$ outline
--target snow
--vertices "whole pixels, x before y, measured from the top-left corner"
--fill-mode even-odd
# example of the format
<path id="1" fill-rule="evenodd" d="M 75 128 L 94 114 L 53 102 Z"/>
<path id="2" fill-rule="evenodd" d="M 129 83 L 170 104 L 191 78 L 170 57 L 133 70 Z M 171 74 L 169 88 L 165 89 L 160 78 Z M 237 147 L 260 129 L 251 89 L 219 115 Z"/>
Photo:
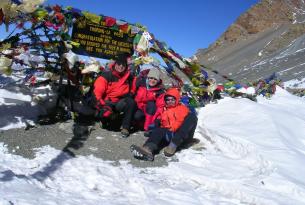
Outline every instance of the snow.
<path id="1" fill-rule="evenodd" d="M 25 95 L 21 93 L 10 92 L 10 91 L 4 89 L 0 89 L 0 99 L 1 99 L 0 103 L 1 103 L 0 105 L 5 104 L 11 104 L 9 103 L 5 103 L 5 98 L 21 100 L 22 101 L 30 102 L 31 101 L 31 97 L 29 95 Z"/>
<path id="2" fill-rule="evenodd" d="M 277 73 L 281 74 L 285 72 L 289 71 L 298 67 L 304 67 L 305 63 L 301 63 L 301 64 L 296 65 L 280 71 Z"/>
<path id="3" fill-rule="evenodd" d="M 305 78 L 300 80 L 296 79 L 295 79 L 285 82 L 285 88 L 305 88 Z"/>
<path id="4" fill-rule="evenodd" d="M 92 156 L 82 156 L 73 158 L 60 151 L 48 146 L 39 148 L 34 159 L 28 159 L 9 153 L 5 144 L 0 143 L 0 205 L 38 205 L 45 204 L 50 205 L 61 204 L 70 205 L 84 204 L 88 205 L 105 204 L 231 204 L 305 204 L 305 99 L 292 95 L 278 87 L 275 95 L 268 99 L 258 96 L 258 103 L 242 98 L 234 99 L 225 97 L 216 104 L 210 104 L 200 109 L 198 125 L 194 137 L 200 139 L 200 143 L 191 148 L 176 154 L 177 160 L 168 159 L 168 166 L 149 168 L 135 168 L 126 161 L 122 161 L 117 165 Z M 2 107 L 8 98 L 16 99 L 26 102 L 30 101 L 28 96 L 14 93 L 0 88 L 0 103 Z M 9 128 L 19 127 L 18 123 L 11 123 Z M 22 104 L 15 105 L 19 109 Z"/>
<path id="5" fill-rule="evenodd" d="M 265 45 L 263 49 L 259 51 L 258 55 L 260 58 L 263 54 L 264 49 L 272 42 L 272 40 L 270 41 Z M 282 32 L 281 36 L 283 34 Z"/>
<path id="6" fill-rule="evenodd" d="M 256 94 L 255 93 L 255 88 L 253 87 L 247 87 L 249 88 L 242 87 L 242 88 L 235 90 L 238 92 L 247 94 L 252 95 Z"/>
<path id="7" fill-rule="evenodd" d="M 24 85 L 20 85 L 15 87 L 13 83 L 5 86 L 9 89 L 0 89 L 0 130 L 6 130 L 15 128 L 19 128 L 27 126 L 28 124 L 32 125 L 37 118 L 38 114 L 45 114 L 47 108 L 51 103 L 55 104 L 55 99 L 54 94 L 49 85 L 35 88 L 27 89 L 24 88 Z M 45 107 L 37 106 L 38 102 L 42 102 L 46 99 L 50 99 L 54 97 L 53 102 L 45 103 Z M 11 82 L 18 82 L 20 78 L 17 78 Z M 7 109 L 10 112 L 6 112 Z"/>

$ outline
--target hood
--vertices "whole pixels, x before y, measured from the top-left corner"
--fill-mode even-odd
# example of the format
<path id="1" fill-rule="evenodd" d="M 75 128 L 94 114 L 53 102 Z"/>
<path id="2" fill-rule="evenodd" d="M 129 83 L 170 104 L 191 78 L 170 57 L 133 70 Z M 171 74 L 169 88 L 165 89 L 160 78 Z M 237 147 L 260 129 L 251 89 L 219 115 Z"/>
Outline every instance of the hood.
<path id="1" fill-rule="evenodd" d="M 172 96 L 176 98 L 176 102 L 175 106 L 176 105 L 180 102 L 181 94 L 180 96 L 180 91 L 176 88 L 169 88 L 166 92 L 164 96 L 164 98 L 167 96 Z"/>

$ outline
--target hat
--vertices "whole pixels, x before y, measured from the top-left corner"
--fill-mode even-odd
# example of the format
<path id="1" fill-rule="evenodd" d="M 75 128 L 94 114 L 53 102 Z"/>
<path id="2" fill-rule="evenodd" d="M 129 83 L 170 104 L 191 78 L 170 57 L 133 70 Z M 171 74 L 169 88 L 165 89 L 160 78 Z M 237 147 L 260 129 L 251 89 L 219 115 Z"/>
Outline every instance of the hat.
<path id="1" fill-rule="evenodd" d="M 160 78 L 160 74 L 159 70 L 155 68 L 151 68 L 149 71 L 148 76 L 147 74 L 148 79 L 149 77 L 157 79 L 159 82 Z"/>
<path id="2" fill-rule="evenodd" d="M 72 68 L 79 59 L 78 55 L 77 55 L 71 51 L 68 52 L 63 54 L 63 56 L 67 61 L 70 69 L 71 68 Z"/>
<path id="3" fill-rule="evenodd" d="M 127 55 L 125 54 L 119 54 L 116 59 L 116 61 L 115 59 L 116 63 L 122 65 L 127 66 Z"/>

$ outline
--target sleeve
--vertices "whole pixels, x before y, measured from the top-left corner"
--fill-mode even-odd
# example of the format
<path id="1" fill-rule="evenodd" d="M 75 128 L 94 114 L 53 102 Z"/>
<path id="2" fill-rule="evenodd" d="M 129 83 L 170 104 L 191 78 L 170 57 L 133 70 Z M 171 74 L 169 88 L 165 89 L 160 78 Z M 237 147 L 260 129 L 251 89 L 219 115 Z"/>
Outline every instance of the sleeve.
<path id="1" fill-rule="evenodd" d="M 156 100 L 156 104 L 157 108 L 163 110 L 164 106 L 165 108 L 165 103 L 164 99 L 165 93 L 162 93 L 162 94 L 158 96 Z"/>
<path id="2" fill-rule="evenodd" d="M 137 78 L 135 77 L 133 77 L 131 85 L 131 87 L 130 91 L 132 95 L 135 95 L 137 90 Z"/>
<path id="3" fill-rule="evenodd" d="M 103 105 L 105 105 L 105 103 L 103 99 L 103 97 L 107 89 L 107 85 L 108 83 L 106 79 L 104 77 L 100 76 L 101 77 L 98 77 L 94 84 L 94 95 L 96 99 L 98 104 Z"/>
<path id="4" fill-rule="evenodd" d="M 186 117 L 189 113 L 189 109 L 185 106 L 183 105 L 179 105 L 179 108 L 176 113 L 179 118 L 176 123 L 173 123 L 171 131 L 175 132 L 180 128 L 184 121 Z"/>
<path id="5" fill-rule="evenodd" d="M 144 110 L 144 108 L 143 95 L 145 95 L 143 89 L 140 87 L 137 91 L 135 97 L 135 102 L 136 102 L 139 109 Z"/>

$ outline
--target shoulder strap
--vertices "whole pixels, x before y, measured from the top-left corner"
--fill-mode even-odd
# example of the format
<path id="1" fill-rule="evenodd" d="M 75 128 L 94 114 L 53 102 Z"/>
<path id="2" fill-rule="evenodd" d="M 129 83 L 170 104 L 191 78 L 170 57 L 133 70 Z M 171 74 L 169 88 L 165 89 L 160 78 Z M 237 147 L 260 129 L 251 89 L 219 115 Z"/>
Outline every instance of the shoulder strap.
<path id="1" fill-rule="evenodd" d="M 140 78 L 139 76 L 136 80 L 136 89 L 137 89 L 141 86 L 145 86 L 146 84 L 146 78 L 142 76 Z"/>
<path id="2" fill-rule="evenodd" d="M 134 74 L 132 73 L 131 72 L 127 80 L 128 81 L 129 89 L 129 94 L 131 92 L 133 84 Z"/>
<path id="3" fill-rule="evenodd" d="M 114 76 L 113 76 L 111 71 L 105 71 L 107 72 L 103 72 L 99 75 L 105 78 L 108 82 L 112 82 L 114 79 L 113 80 Z"/>

